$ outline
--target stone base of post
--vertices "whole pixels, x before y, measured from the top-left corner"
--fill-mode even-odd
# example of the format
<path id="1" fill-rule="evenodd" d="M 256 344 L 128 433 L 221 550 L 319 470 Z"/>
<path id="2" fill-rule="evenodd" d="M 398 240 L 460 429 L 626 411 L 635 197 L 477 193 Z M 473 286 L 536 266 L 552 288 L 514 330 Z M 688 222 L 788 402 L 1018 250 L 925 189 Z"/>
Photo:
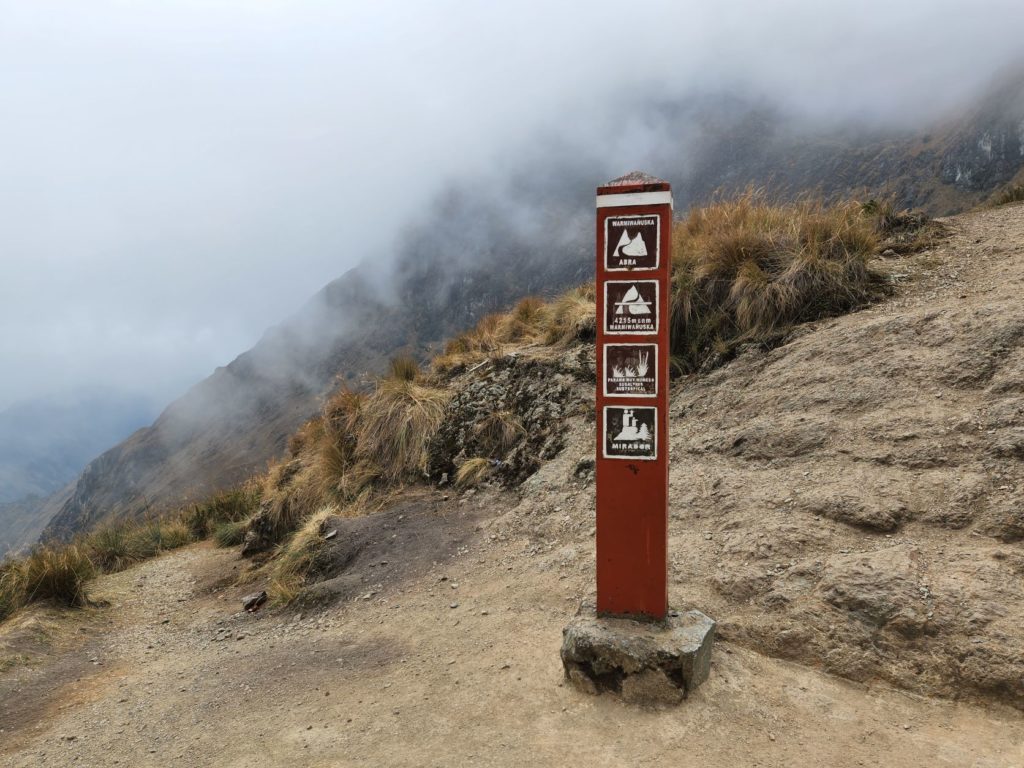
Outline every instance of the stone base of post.
<path id="1" fill-rule="evenodd" d="M 612 693 L 628 703 L 651 707 L 673 706 L 681 702 L 709 676 L 715 622 L 700 611 L 670 612 L 664 621 L 640 621 L 627 618 L 597 616 L 593 603 L 584 603 L 571 623 L 564 629 L 561 653 L 566 678 L 580 689 L 591 694 Z"/>

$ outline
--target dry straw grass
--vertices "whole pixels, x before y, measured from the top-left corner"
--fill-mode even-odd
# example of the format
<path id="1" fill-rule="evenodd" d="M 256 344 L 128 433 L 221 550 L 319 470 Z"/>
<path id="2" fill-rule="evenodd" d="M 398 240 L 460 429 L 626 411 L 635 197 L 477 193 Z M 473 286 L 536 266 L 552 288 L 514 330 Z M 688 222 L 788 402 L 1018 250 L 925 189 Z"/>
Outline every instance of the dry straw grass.
<path id="1" fill-rule="evenodd" d="M 457 469 L 455 479 L 455 486 L 460 489 L 470 488 L 479 484 L 491 474 L 492 470 L 492 461 L 486 458 L 479 457 L 476 457 L 465 460 Z"/>
<path id="2" fill-rule="evenodd" d="M 996 207 L 1024 201 L 1024 184 L 1016 184 L 1004 188 L 996 193 L 991 200 L 991 206 Z"/>
<path id="3" fill-rule="evenodd" d="M 388 375 L 377 382 L 375 390 L 369 394 L 354 392 L 344 387 L 327 399 L 321 416 L 303 425 L 299 436 L 291 441 L 292 459 L 272 465 L 263 479 L 262 497 L 264 501 L 258 522 L 261 533 L 273 542 L 280 542 L 297 529 L 317 510 L 327 505 L 348 505 L 374 486 L 384 490 L 399 483 L 421 479 L 427 465 L 427 446 L 440 424 L 449 395 L 446 391 L 424 383 L 417 363 L 410 358 L 397 358 L 392 361 Z"/>
<path id="4" fill-rule="evenodd" d="M 575 341 L 593 339 L 595 331 L 595 304 L 594 285 L 591 283 L 571 290 L 549 303 L 537 297 L 528 297 L 521 300 L 507 313 L 486 315 L 473 329 L 450 340 L 441 355 L 436 356 L 432 362 L 432 369 L 439 374 L 453 374 L 475 363 L 505 354 L 510 348 L 533 344 L 541 344 L 550 346 L 571 344 Z"/>
<path id="5" fill-rule="evenodd" d="M 488 458 L 503 459 L 526 437 L 526 431 L 519 420 L 510 411 L 495 411 L 479 421 L 473 429 L 473 433 L 481 449 Z"/>
<path id="6" fill-rule="evenodd" d="M 40 546 L 23 559 L 7 565 L 0 572 L 0 620 L 28 603 L 47 601 L 70 607 L 82 606 L 87 603 L 85 584 L 95 575 L 96 569 L 82 547 L 72 544 L 60 546 Z"/>
<path id="7" fill-rule="evenodd" d="M 307 573 L 317 552 L 323 544 L 324 524 L 329 518 L 339 516 L 339 509 L 333 505 L 327 505 L 320 509 L 304 521 L 302 525 L 278 550 L 270 572 L 270 587 L 268 591 L 271 601 L 277 605 L 290 603 L 301 591 Z"/>
<path id="8" fill-rule="evenodd" d="M 594 283 L 591 282 L 567 292 L 553 301 L 546 316 L 543 329 L 545 343 L 552 346 L 559 345 L 569 345 L 578 341 L 593 341 L 596 331 L 596 299 Z"/>
<path id="9" fill-rule="evenodd" d="M 806 201 L 775 206 L 753 191 L 737 199 L 694 210 L 674 232 L 672 316 L 673 352 L 682 371 L 694 372 L 715 355 L 727 356 L 743 343 L 774 343 L 795 324 L 853 309 L 877 293 L 879 283 L 866 264 L 877 248 L 877 237 L 871 223 L 856 204 L 829 207 L 817 202 Z"/>
<path id="10" fill-rule="evenodd" d="M 356 445 L 357 456 L 366 462 L 376 465 L 385 481 L 392 483 L 405 479 L 421 479 L 426 468 L 428 443 L 440 424 L 449 395 L 445 390 L 425 386 L 412 381 L 391 378 L 380 381 L 375 392 L 368 398 L 363 416 L 358 426 Z"/>

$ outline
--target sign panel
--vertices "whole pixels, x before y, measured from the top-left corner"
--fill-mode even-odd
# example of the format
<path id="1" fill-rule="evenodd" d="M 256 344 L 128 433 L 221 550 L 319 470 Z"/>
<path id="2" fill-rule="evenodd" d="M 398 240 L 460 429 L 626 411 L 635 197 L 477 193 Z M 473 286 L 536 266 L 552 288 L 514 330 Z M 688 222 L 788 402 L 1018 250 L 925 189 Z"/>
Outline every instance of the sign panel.
<path id="1" fill-rule="evenodd" d="M 605 257 L 605 270 L 610 271 L 649 270 L 658 269 L 660 253 L 660 217 L 655 214 L 631 216 L 616 216 L 605 219 L 604 245 Z"/>
<path id="2" fill-rule="evenodd" d="M 604 333 L 615 335 L 654 335 L 658 333 L 660 308 L 659 297 L 659 280 L 614 281 L 610 280 L 604 283 Z"/>
<path id="3" fill-rule="evenodd" d="M 604 458 L 656 460 L 658 456 L 658 430 L 657 407 L 642 407 L 604 406 Z"/>
<path id="4" fill-rule="evenodd" d="M 604 395 L 647 398 L 656 397 L 658 393 L 658 345 L 653 343 L 618 344 L 611 343 L 603 345 L 603 365 Z"/>

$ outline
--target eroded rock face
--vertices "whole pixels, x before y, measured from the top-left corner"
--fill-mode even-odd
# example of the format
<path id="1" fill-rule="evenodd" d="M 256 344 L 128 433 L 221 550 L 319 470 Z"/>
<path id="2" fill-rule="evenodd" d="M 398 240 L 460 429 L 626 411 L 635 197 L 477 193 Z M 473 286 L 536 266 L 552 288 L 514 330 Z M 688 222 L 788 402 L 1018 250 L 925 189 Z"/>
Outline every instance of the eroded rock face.
<path id="1" fill-rule="evenodd" d="M 553 458 L 565 445 L 565 419 L 570 415 L 579 413 L 584 404 L 578 390 L 580 381 L 590 375 L 590 360 L 579 360 L 576 353 L 566 359 L 538 360 L 511 355 L 485 362 L 479 371 L 467 374 L 464 381 L 457 382 L 456 391 L 447 406 L 443 422 L 428 449 L 429 456 L 428 473 L 436 478 L 447 472 L 450 477 L 464 460 L 476 457 L 490 459 L 496 464 L 496 476 L 506 485 L 514 487 L 536 471 L 542 461 Z M 495 440 L 492 431 L 487 429 L 488 419 L 498 414 L 506 421 L 511 440 Z"/>
<path id="2" fill-rule="evenodd" d="M 919 558 L 915 550 L 907 546 L 862 554 L 839 556 L 829 560 L 817 588 L 824 601 L 871 627 L 892 630 L 908 638 L 917 637 L 927 631 L 929 609 L 927 588 L 922 585 L 914 565 Z"/>
<path id="3" fill-rule="evenodd" d="M 783 345 L 768 351 L 751 350 L 716 371 L 681 382 L 674 394 L 672 413 L 671 569 L 673 590 L 718 619 L 721 638 L 858 681 L 884 681 L 916 692 L 959 698 L 996 700 L 1024 709 L 1024 311 L 1019 292 L 1024 280 L 1024 217 L 1019 206 L 987 211 L 952 221 L 950 237 L 922 260 L 889 258 L 885 263 L 909 280 L 889 303 L 806 327 Z"/>

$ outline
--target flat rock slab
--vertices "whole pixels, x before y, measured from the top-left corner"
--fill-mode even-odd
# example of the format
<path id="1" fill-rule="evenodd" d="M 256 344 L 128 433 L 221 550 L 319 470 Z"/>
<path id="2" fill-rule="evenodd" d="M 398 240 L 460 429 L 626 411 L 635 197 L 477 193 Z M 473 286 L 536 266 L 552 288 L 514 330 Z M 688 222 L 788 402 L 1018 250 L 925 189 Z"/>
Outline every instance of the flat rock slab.
<path id="1" fill-rule="evenodd" d="M 626 703 L 658 707 L 678 704 L 708 677 L 716 623 L 700 611 L 671 612 L 663 622 L 647 622 L 624 618 L 597 616 L 592 604 L 584 604 L 577 615 L 563 631 L 562 657 L 566 678 L 583 691 L 594 694 L 611 693 L 620 696 Z"/>

